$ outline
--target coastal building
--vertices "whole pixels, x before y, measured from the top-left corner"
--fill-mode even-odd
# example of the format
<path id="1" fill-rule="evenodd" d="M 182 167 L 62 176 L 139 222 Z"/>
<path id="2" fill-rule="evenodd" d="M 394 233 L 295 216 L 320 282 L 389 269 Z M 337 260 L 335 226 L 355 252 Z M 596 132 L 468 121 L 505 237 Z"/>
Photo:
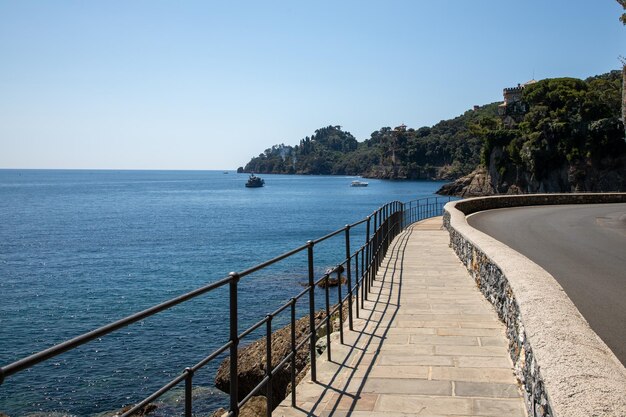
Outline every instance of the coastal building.
<path id="1" fill-rule="evenodd" d="M 498 106 L 498 112 L 501 117 L 503 117 L 503 121 L 506 126 L 510 126 L 517 122 L 520 117 L 528 111 L 526 104 L 522 101 L 522 93 L 525 87 L 538 81 L 533 79 L 523 84 L 519 84 L 515 87 L 507 88 L 503 88 L 503 94 L 504 102 Z"/>
<path id="2" fill-rule="evenodd" d="M 407 130 L 407 126 L 403 123 L 400 125 L 395 127 L 394 130 L 400 132 L 405 132 Z"/>

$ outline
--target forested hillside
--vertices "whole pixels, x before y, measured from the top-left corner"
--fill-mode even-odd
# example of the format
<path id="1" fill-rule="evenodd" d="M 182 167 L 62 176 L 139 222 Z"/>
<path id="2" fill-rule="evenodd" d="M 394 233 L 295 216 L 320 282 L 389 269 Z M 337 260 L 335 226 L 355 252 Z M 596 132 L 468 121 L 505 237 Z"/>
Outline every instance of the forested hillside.
<path id="1" fill-rule="evenodd" d="M 409 128 L 403 125 L 394 128 L 384 127 L 372 133 L 369 138 L 361 142 L 339 126 L 327 126 L 304 138 L 296 146 L 276 145 L 251 160 L 241 171 L 263 173 L 360 175 L 366 177 L 397 179 L 457 179 L 482 166 L 481 193 L 496 193 L 585 190 L 623 190 L 626 186 L 626 146 L 623 123 L 620 118 L 622 79 L 620 71 L 612 72 L 583 80 L 571 78 L 547 79 L 520 87 L 521 95 L 519 101 L 498 110 L 499 102 L 478 107 L 450 120 L 444 120 L 431 127 Z M 459 189 L 473 180 L 469 177 L 449 193 L 464 194 Z"/>
<path id="2" fill-rule="evenodd" d="M 485 117 L 494 117 L 497 113 L 497 102 L 467 112 L 456 118 L 442 121 L 432 127 L 408 128 L 403 125 L 394 128 L 384 127 L 372 133 L 369 139 L 359 143 L 349 132 L 342 130 L 340 126 L 329 126 L 316 130 L 314 134 L 301 139 L 298 145 L 292 146 L 281 144 L 267 149 L 257 157 L 253 158 L 242 170 L 246 172 L 267 173 L 359 175 L 380 178 L 454 178 L 471 172 L 479 162 L 482 139 L 474 133 L 470 127 Z"/>

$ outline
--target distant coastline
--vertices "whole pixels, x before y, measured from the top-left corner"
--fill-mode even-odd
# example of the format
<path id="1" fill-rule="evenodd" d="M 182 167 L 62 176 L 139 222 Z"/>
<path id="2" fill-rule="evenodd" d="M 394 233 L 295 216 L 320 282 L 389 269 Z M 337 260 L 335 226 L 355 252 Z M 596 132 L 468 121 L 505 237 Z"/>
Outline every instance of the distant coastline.
<path id="1" fill-rule="evenodd" d="M 267 149 L 238 170 L 242 172 L 293 174 L 354 175 L 375 179 L 411 179 L 456 181 L 439 191 L 444 194 L 461 196 L 545 192 L 595 191 L 626 191 L 626 147 L 624 125 L 621 119 L 623 82 L 626 72 L 616 70 L 583 80 L 572 78 L 558 78 L 527 82 L 516 87 L 503 87 L 503 101 L 474 107 L 458 117 L 442 121 L 431 127 L 410 128 L 403 124 L 394 128 L 384 127 L 372 133 L 369 139 L 359 142 L 340 126 L 327 126 L 302 139 L 294 146 L 279 144 Z"/>

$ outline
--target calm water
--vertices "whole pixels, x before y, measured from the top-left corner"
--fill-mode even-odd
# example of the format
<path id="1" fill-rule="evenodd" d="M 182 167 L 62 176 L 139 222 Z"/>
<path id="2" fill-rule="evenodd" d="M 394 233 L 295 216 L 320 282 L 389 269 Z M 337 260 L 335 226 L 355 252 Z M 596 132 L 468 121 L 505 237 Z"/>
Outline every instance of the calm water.
<path id="1" fill-rule="evenodd" d="M 389 200 L 406 201 L 432 195 L 442 185 L 438 182 L 402 182 L 371 180 L 368 188 L 349 188 L 351 177 L 265 175 L 266 188 L 245 189 L 246 175 L 209 171 L 0 171 L 0 366 L 99 326 L 228 275 L 228 271 L 239 271 L 361 219 Z M 0 387 L 0 410 L 12 416 L 61 414 L 92 415 L 116 409 L 144 398 L 227 340 L 227 292 L 217 291 L 117 332 L 10 378 Z M 240 317 L 242 331 L 303 289 L 298 283 L 306 281 L 305 253 L 241 281 Z M 225 403 L 225 396 L 212 387 L 217 361 L 195 375 L 197 411 L 207 412 Z M 340 261 L 344 243 L 341 239 L 316 247 L 315 262 L 318 273 Z M 163 400 L 169 407 L 178 404 L 180 392 L 174 392 Z M 364 230 L 354 230 L 352 247 L 361 246 Z"/>

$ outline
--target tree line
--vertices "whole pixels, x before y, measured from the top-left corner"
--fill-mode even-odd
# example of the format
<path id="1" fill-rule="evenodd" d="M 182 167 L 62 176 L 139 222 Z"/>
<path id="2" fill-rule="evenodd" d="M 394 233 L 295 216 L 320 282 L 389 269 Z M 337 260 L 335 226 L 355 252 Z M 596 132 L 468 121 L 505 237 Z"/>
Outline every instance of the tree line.
<path id="1" fill-rule="evenodd" d="M 523 170 L 540 177 L 552 169 L 566 165 L 581 166 L 592 164 L 599 166 L 615 164 L 624 153 L 623 125 L 620 119 L 621 97 L 621 75 L 619 71 L 612 72 L 583 80 L 571 78 L 546 79 L 527 86 L 522 91 L 524 114 L 517 115 L 513 123 L 505 124 L 502 115 L 497 114 L 499 102 L 478 106 L 453 119 L 443 120 L 431 127 L 409 128 L 403 125 L 394 128 L 384 127 L 371 133 L 369 138 L 361 142 L 340 126 L 327 126 L 316 130 L 314 134 L 301 139 L 297 145 L 275 145 L 250 160 L 240 171 L 260 173 L 296 174 L 359 175 L 367 177 L 397 179 L 453 179 L 471 173 L 478 165 L 490 165 L 494 147 L 500 149 L 496 163 L 501 170 Z"/>
<path id="2" fill-rule="evenodd" d="M 352 134 L 338 126 L 327 126 L 316 130 L 312 135 L 301 139 L 297 145 L 293 146 L 283 144 L 275 145 L 250 160 L 240 171 L 260 173 L 292 174 L 359 175 L 371 177 L 397 179 L 438 178 L 452 178 L 469 173 L 479 161 L 482 139 L 472 132 L 468 126 L 486 116 L 494 116 L 497 112 L 497 102 L 467 112 L 456 118 L 442 121 L 431 127 L 409 128 L 403 125 L 394 128 L 383 127 L 373 132 L 368 139 L 359 143 Z"/>

